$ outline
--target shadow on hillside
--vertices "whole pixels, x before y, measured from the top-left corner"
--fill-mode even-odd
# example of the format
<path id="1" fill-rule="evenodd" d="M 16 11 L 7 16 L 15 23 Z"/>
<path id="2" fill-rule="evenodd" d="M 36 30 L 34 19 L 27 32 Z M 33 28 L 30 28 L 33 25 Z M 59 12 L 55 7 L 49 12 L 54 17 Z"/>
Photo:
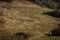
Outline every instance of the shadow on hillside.
<path id="1" fill-rule="evenodd" d="M 47 4 L 41 2 L 41 0 L 39 2 L 34 0 L 26 0 L 26 1 L 36 4 L 41 7 L 46 7 L 50 8 L 51 7 Z"/>
<path id="2" fill-rule="evenodd" d="M 2 2 L 8 2 L 9 3 L 13 1 L 14 0 L 0 0 Z"/>
<path id="3" fill-rule="evenodd" d="M 46 0 L 42 2 L 42 0 L 36 0 L 38 1 L 34 0 L 25 0 L 30 2 L 36 4 L 41 7 L 46 7 L 51 9 L 55 9 L 56 7 L 56 5 L 59 9 L 60 8 L 59 4 L 60 6 L 60 1 L 57 1 L 53 0 L 50 2 L 48 2 L 48 0 L 46 2 Z M 57 5 L 56 4 L 57 2 Z"/>
<path id="4" fill-rule="evenodd" d="M 50 12 L 46 12 L 42 13 L 45 14 L 56 18 L 60 18 L 60 11 L 52 11 Z"/>
<path id="5" fill-rule="evenodd" d="M 44 35 L 51 36 L 60 36 L 60 24 L 58 24 L 58 27 L 53 29 L 54 30 L 52 30 L 47 34 Z"/>

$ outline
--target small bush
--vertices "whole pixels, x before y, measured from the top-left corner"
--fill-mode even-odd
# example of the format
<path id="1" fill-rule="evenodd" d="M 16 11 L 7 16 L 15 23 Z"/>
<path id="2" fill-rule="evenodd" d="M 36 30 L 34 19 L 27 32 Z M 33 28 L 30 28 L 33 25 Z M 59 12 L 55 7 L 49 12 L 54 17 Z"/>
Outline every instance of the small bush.
<path id="1" fill-rule="evenodd" d="M 17 32 L 19 33 L 15 33 L 15 36 L 21 39 L 27 39 L 30 35 L 30 34 L 22 32 Z"/>

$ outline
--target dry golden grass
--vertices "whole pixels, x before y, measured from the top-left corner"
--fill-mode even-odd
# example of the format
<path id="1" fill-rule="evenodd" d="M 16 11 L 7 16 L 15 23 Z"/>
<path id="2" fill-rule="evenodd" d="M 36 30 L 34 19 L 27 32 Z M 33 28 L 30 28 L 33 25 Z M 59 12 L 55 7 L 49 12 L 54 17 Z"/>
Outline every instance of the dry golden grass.
<path id="1" fill-rule="evenodd" d="M 11 36 L 14 36 L 14 33 L 21 32 L 25 32 L 33 35 L 29 38 L 25 40 L 51 40 L 51 37 L 48 37 L 43 34 L 47 33 L 52 29 L 58 26 L 56 25 L 60 23 L 59 19 L 46 15 L 42 14 L 43 12 L 52 11 L 52 9 L 44 8 L 37 6 L 37 8 L 35 4 L 33 4 L 33 8 L 32 6 L 31 8 L 32 5 L 30 5 L 30 3 L 28 4 L 24 2 L 19 1 L 21 2 L 19 2 L 13 2 L 15 3 L 12 2 L 11 4 L 7 5 L 6 4 L 5 7 L 3 7 L 4 5 L 2 4 L 1 3 L 2 6 L 0 8 L 1 12 L 0 10 L 0 13 L 2 13 L 0 16 L 0 22 L 1 20 L 0 25 L 3 25 L 1 26 L 0 27 L 0 39 L 3 40 L 3 39 L 8 40 L 19 40 L 19 38 L 13 37 Z M 53 38 L 52 36 L 52 40 L 55 40 L 54 36 Z M 3 24 L 2 22 L 3 20 Z M 20 3 L 21 3 L 21 4 L 20 5 Z M 8 8 L 7 9 L 7 7 L 8 7 Z M 2 28 L 2 26 L 3 26 L 3 27 Z M 59 40 L 59 39 L 58 38 L 58 40 Z M 32 3 L 31 3 L 31 4 L 32 4 Z"/>

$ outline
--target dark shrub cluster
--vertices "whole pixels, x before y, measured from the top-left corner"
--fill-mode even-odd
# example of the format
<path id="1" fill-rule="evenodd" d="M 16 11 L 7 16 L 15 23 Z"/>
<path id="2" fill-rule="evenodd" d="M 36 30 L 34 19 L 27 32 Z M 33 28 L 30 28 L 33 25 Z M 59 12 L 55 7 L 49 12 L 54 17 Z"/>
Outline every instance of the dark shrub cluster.
<path id="1" fill-rule="evenodd" d="M 52 11 L 50 12 L 46 12 L 42 13 L 53 17 L 60 18 L 60 11 Z"/>
<path id="2" fill-rule="evenodd" d="M 41 7 L 47 7 L 52 9 L 59 8 L 60 8 L 59 4 L 60 6 L 60 0 L 25 0 L 31 2 L 40 6 Z"/>
<path id="3" fill-rule="evenodd" d="M 15 36 L 21 39 L 26 39 L 30 36 L 32 36 L 30 34 L 22 32 L 17 32 L 19 33 L 15 33 Z"/>
<path id="4" fill-rule="evenodd" d="M 58 27 L 52 30 L 47 34 L 45 35 L 52 36 L 60 36 L 60 25 L 59 23 Z"/>

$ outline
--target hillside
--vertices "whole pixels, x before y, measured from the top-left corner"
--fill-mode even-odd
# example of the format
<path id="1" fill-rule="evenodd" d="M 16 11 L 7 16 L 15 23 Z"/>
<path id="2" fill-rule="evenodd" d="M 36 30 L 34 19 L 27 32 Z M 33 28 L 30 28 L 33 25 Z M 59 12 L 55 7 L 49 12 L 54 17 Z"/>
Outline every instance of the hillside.
<path id="1" fill-rule="evenodd" d="M 43 14 L 45 12 L 53 11 L 53 9 L 45 8 L 39 6 L 35 4 L 25 1 L 12 1 L 11 3 L 1 2 L 0 3 L 0 40 L 20 40 L 20 38 L 21 37 L 17 37 L 16 38 L 15 33 L 22 32 L 27 33 L 31 35 L 29 38 L 25 39 L 21 39 L 22 40 L 52 40 L 50 39 L 55 40 L 55 39 L 58 40 L 60 39 L 60 37 L 56 38 L 58 37 L 49 37 L 45 36 L 45 32 L 46 33 L 50 32 L 50 30 L 55 28 L 55 26 L 56 28 L 59 23 L 60 25 L 60 19 L 58 18 L 57 18 Z"/>

